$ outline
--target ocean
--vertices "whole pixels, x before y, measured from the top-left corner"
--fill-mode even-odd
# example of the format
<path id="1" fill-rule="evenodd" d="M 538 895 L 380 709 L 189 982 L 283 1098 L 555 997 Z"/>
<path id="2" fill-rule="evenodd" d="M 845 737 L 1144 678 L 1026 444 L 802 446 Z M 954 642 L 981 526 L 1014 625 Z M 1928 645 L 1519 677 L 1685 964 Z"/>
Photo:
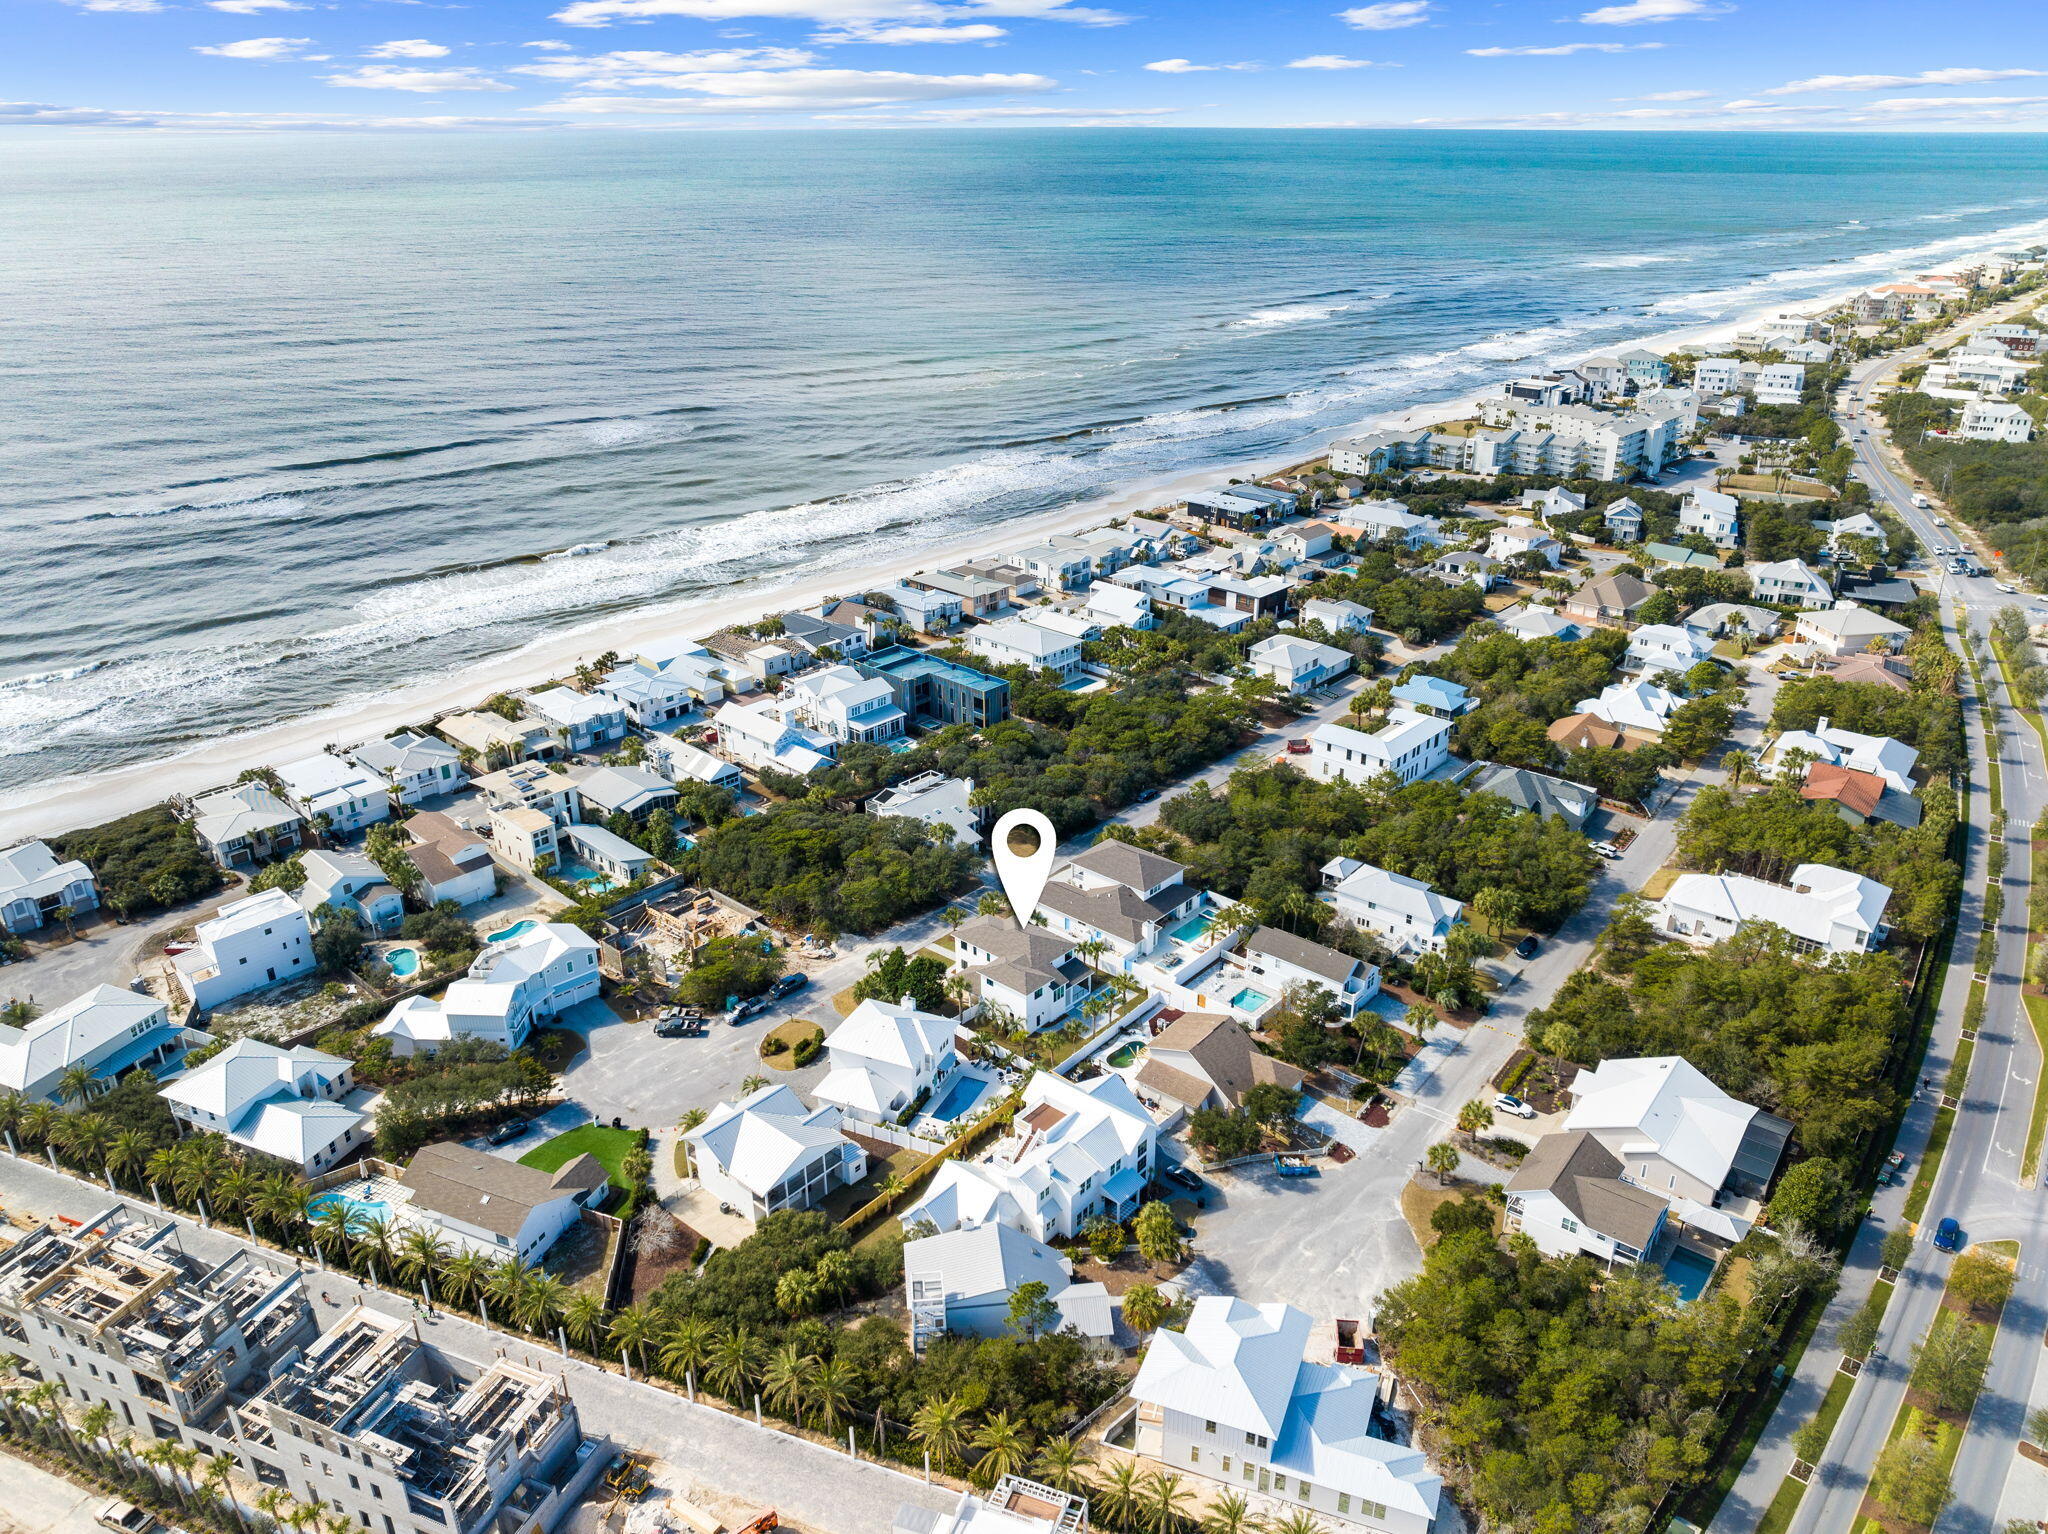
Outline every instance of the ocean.
<path id="1" fill-rule="evenodd" d="M 2048 238 L 2048 143 L 2034 137 L 1138 130 L 126 136 L 15 133 L 0 171 L 0 455 L 0 791 L 144 760 L 477 663 L 547 633 L 659 604 L 687 629 L 690 601 L 881 559 L 1020 518 L 1140 482 L 1306 447 L 1372 414 L 1462 393 L 1511 372 L 1938 263 L 1944 255 Z"/>

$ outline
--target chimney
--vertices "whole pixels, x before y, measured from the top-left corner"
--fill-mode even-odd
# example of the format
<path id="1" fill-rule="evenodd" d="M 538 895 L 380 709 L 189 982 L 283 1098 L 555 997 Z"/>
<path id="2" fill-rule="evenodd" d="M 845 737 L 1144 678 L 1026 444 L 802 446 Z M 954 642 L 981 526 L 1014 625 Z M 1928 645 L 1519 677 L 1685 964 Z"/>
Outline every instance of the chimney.
<path id="1" fill-rule="evenodd" d="M 914 997 L 908 994 L 904 994 L 900 999 L 899 1005 L 906 1010 L 915 1010 L 915 1002 Z"/>
<path id="2" fill-rule="evenodd" d="M 1827 734 L 1830 724 L 1829 716 L 1820 716 L 1816 722 L 1814 733 L 1823 737 Z"/>

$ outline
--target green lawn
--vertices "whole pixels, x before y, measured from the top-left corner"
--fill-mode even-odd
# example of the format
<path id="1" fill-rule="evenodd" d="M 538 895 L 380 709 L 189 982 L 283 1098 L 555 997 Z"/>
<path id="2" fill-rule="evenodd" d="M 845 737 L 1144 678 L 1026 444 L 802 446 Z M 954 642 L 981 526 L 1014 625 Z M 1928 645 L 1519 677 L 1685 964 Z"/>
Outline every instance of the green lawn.
<path id="1" fill-rule="evenodd" d="M 615 1129 L 593 1123 L 580 1126 L 550 1139 L 519 1158 L 520 1164 L 546 1172 L 554 1172 L 578 1155 L 585 1153 L 593 1154 L 607 1171 L 614 1186 L 625 1192 L 629 1189 L 628 1181 L 620 1175 L 620 1164 L 625 1156 L 642 1145 L 645 1132 L 639 1129 Z"/>

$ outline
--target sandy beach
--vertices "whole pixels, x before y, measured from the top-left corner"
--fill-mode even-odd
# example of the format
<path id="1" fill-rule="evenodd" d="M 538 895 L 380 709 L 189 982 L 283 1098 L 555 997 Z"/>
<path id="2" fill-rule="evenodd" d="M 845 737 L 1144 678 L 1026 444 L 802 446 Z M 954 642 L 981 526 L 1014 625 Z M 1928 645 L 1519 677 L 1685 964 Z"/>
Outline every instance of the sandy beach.
<path id="1" fill-rule="evenodd" d="M 203 791 L 227 782 L 250 767 L 289 761 L 337 744 L 357 744 L 459 707 L 475 705 L 491 694 L 568 674 L 581 661 L 682 632 L 698 637 L 778 611 L 810 605 L 830 595 L 854 593 L 887 583 L 912 570 L 934 567 L 1179 502 L 1192 492 L 1236 478 L 1263 476 L 1313 457 L 1331 440 L 1372 430 L 1406 429 L 1474 413 L 1485 394 L 1469 393 L 1374 416 L 1270 459 L 1137 483 L 1109 495 L 929 548 L 916 559 L 834 569 L 778 586 L 750 587 L 728 599 L 654 604 L 625 616 L 561 631 L 474 666 L 271 726 L 223 737 L 172 756 L 91 775 L 56 779 L 0 796 L 0 844 L 97 824 L 160 802 L 170 795 Z M 1660 351 L 1724 340 L 1760 319 L 1775 314 L 1823 313 L 1870 286 L 1866 281 L 1802 303 L 1770 305 L 1729 320 L 1654 335 L 1629 344 Z"/>

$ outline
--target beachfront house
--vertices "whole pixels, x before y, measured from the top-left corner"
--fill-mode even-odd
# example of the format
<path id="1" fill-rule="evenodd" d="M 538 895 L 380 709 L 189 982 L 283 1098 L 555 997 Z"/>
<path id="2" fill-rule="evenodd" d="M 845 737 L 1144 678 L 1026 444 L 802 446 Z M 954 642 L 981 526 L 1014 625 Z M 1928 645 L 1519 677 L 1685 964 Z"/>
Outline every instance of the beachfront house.
<path id="1" fill-rule="evenodd" d="M 736 1101 L 719 1103 L 703 1123 L 684 1133 L 691 1165 L 705 1193 L 736 1210 L 751 1224 L 779 1211 L 808 1209 L 842 1186 L 860 1181 L 867 1171 L 866 1151 L 840 1129 L 845 1115 L 836 1104 L 808 1110 L 790 1087 L 772 1084 Z"/>
<path id="2" fill-rule="evenodd" d="M 217 1134 L 245 1149 L 286 1162 L 305 1175 L 319 1174 L 340 1165 L 374 1137 L 369 1115 L 348 1101 L 354 1091 L 353 1061 L 308 1047 L 283 1047 L 244 1037 L 164 1087 L 159 1093 L 175 1118 L 196 1132 Z"/>
<path id="3" fill-rule="evenodd" d="M 850 1119 L 872 1123 L 895 1122 L 905 1111 L 932 1098 L 942 1082 L 948 1082 L 960 1064 L 956 1046 L 957 1023 L 951 1019 L 917 1009 L 906 996 L 899 1004 L 886 1004 L 870 998 L 860 1002 L 825 1040 L 831 1069 L 811 1094 L 819 1103 L 837 1105 Z"/>
<path id="4" fill-rule="evenodd" d="M 17 934 L 33 932 L 66 911 L 73 920 L 99 907 L 97 878 L 83 861 L 60 858 L 43 842 L 37 839 L 0 852 L 0 929 Z"/>
<path id="5" fill-rule="evenodd" d="M 459 791 L 469 779 L 458 750 L 446 741 L 404 730 L 388 738 L 371 741 L 350 749 L 348 755 L 357 765 L 378 776 L 402 803 L 411 805 Z"/>
<path id="6" fill-rule="evenodd" d="M 276 887 L 223 905 L 214 916 L 197 924 L 193 944 L 172 954 L 172 976 L 194 1005 L 206 1009 L 270 985 L 312 976 L 319 969 L 311 948 L 311 925 L 290 892 Z"/>
<path id="7" fill-rule="evenodd" d="M 559 686 L 521 695 L 530 717 L 545 723 L 570 752 L 597 751 L 623 738 L 626 732 L 625 708 L 619 701 L 600 692 L 585 693 Z"/>
<path id="8" fill-rule="evenodd" d="M 1190 494 L 1186 503 L 1188 514 L 1199 521 L 1212 522 L 1241 531 L 1253 531 L 1277 525 L 1298 509 L 1299 499 L 1295 494 L 1252 483 L 1239 483 Z"/>
<path id="9" fill-rule="evenodd" d="M 1404 785 L 1428 776 L 1449 761 L 1450 721 L 1398 706 L 1389 709 L 1377 731 L 1369 733 L 1327 720 L 1309 734 L 1311 748 L 1306 770 L 1324 782 L 1340 778 L 1361 783 L 1383 773 L 1393 773 Z"/>
<path id="10" fill-rule="evenodd" d="M 219 866 L 233 871 L 288 856 L 302 845 L 306 827 L 304 817 L 262 782 L 253 779 L 195 798 L 186 807 L 199 845 Z"/>
<path id="11" fill-rule="evenodd" d="M 1259 641 L 1250 648 L 1247 659 L 1254 675 L 1271 679 L 1284 693 L 1295 694 L 1310 691 L 1327 684 L 1350 670 L 1353 658 L 1350 652 L 1304 638 L 1276 634 Z"/>
<path id="12" fill-rule="evenodd" d="M 592 694 L 616 706 L 630 723 L 644 730 L 659 730 L 694 713 L 702 702 L 706 684 L 703 678 L 679 671 L 671 672 L 634 663 L 611 670 L 596 685 Z M 713 698 L 723 698 L 723 687 L 712 680 Z"/>
<path id="13" fill-rule="evenodd" d="M 597 943 L 577 928 L 563 923 L 541 923 L 515 935 L 486 942 L 463 979 L 451 983 L 441 997 L 413 996 L 401 1000 L 371 1031 L 373 1037 L 389 1039 L 394 1055 L 407 1056 L 419 1051 L 432 1052 L 452 1038 L 481 1038 L 511 1049 L 522 1045 L 534 1027 L 583 1002 L 596 998 L 600 988 Z"/>
<path id="14" fill-rule="evenodd" d="M 295 895 L 302 910 L 317 922 L 322 906 L 349 913 L 371 933 L 387 935 L 397 932 L 405 913 L 403 896 L 378 866 L 360 853 L 312 848 L 301 855 L 301 866 L 306 879 Z"/>
<path id="15" fill-rule="evenodd" d="M 1032 670 L 1051 670 L 1064 681 L 1079 673 L 1082 659 L 1082 642 L 1073 636 L 1058 633 L 1019 618 L 1011 618 L 976 628 L 968 639 L 969 648 L 999 666 L 1022 666 Z"/>
<path id="16" fill-rule="evenodd" d="M 528 717 L 512 721 L 493 711 L 460 711 L 444 716 L 435 723 L 434 730 L 474 762 L 489 770 L 538 757 L 544 758 L 559 755 L 560 745 L 548 722 Z"/>
<path id="17" fill-rule="evenodd" d="M 1450 929 L 1462 921 L 1463 903 L 1438 893 L 1426 883 L 1342 856 L 1330 860 L 1321 870 L 1323 897 L 1340 919 L 1380 935 L 1396 953 L 1443 952 Z"/>
<path id="18" fill-rule="evenodd" d="M 1301 1515 L 1332 1529 L 1427 1534 L 1435 1527 L 1443 1488 L 1422 1450 L 1391 1436 L 1380 1404 L 1387 1377 L 1364 1369 L 1307 1360 L 1316 1328 L 1309 1314 L 1281 1302 L 1256 1305 L 1225 1294 L 1197 1297 L 1184 1329 L 1156 1331 L 1129 1393 L 1137 1405 L 1134 1452 L 1178 1475 L 1192 1474 L 1247 1502 L 1252 1516 L 1268 1527 Z"/>
<path id="19" fill-rule="evenodd" d="M 172 1024 L 167 1005 L 156 997 L 101 983 L 36 1018 L 17 1024 L 0 1023 L 0 1090 L 32 1102 L 61 1103 L 65 1097 L 65 1075 L 77 1067 L 87 1070 L 97 1082 L 108 1083 L 131 1069 L 159 1070 L 188 1047 L 207 1040 L 207 1035 Z"/>
<path id="20" fill-rule="evenodd" d="M 984 620 L 997 615 L 1011 605 L 1011 587 L 1002 582 L 975 575 L 952 571 L 916 572 L 903 578 L 900 584 L 909 588 L 936 593 L 956 603 L 962 617 Z"/>
<path id="21" fill-rule="evenodd" d="M 303 814 L 307 821 L 327 834 L 348 836 L 390 817 L 390 787 L 380 775 L 342 755 L 320 752 L 279 766 L 275 771 L 287 799 Z"/>

